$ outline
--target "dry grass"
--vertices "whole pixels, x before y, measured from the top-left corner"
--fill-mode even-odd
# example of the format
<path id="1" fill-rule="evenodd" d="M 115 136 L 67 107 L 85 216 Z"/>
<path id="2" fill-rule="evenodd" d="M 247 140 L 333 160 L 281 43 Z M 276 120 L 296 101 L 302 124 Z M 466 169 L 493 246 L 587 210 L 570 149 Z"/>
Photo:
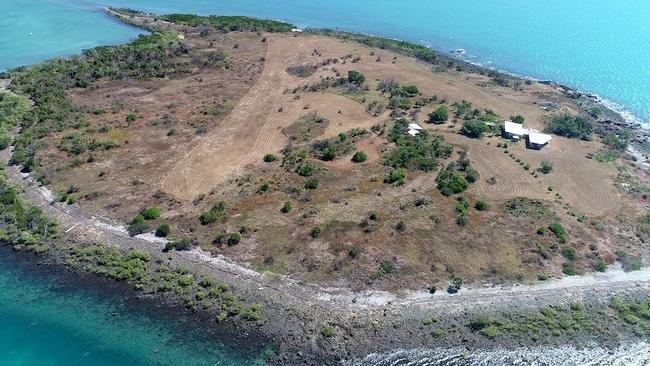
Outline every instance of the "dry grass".
<path id="1" fill-rule="evenodd" d="M 306 161 L 318 168 L 319 189 L 304 189 L 305 178 L 280 166 L 281 152 L 289 142 L 287 133 L 302 116 L 314 112 L 330 121 L 325 128 L 317 129 L 311 139 L 330 138 L 354 128 L 367 128 L 390 121 L 389 111 L 375 117 L 366 111 L 370 101 L 388 102 L 375 88 L 381 78 L 417 85 L 423 95 L 455 102 L 468 99 L 475 107 L 491 109 L 504 118 L 514 114 L 524 115 L 529 126 L 540 128 L 544 112 L 535 103 L 552 99 L 570 111 L 576 109 L 553 88 L 538 84 L 526 85 L 519 91 L 496 86 L 485 76 L 455 72 L 432 72 L 427 65 L 385 51 L 323 37 L 279 34 L 265 35 L 234 33 L 212 41 L 219 45 L 239 44 L 232 70 L 196 74 L 181 79 L 107 84 L 73 92 L 71 96 L 80 105 L 98 106 L 122 103 L 124 108 L 112 115 L 87 115 L 93 125 L 111 124 L 108 136 L 121 143 L 119 148 L 99 154 L 97 162 L 69 168 L 70 157 L 54 149 L 48 150 L 55 174 L 54 185 L 61 190 L 73 183 L 86 192 L 98 190 L 102 194 L 94 201 L 81 200 L 83 206 L 123 220 L 145 205 L 157 204 L 163 208 L 163 219 L 173 225 L 173 237 L 195 236 L 206 250 L 225 255 L 258 270 L 285 274 L 305 280 L 357 288 L 419 288 L 447 281 L 456 274 L 475 281 L 535 280 L 539 275 L 561 275 L 562 245 L 551 235 L 537 235 L 537 229 L 559 220 L 569 231 L 570 243 L 581 253 L 574 265 L 579 270 L 590 270 L 596 258 L 613 258 L 613 252 L 624 245 L 633 252 L 637 243 L 617 217 L 622 213 L 631 218 L 641 209 L 614 189 L 615 167 L 585 158 L 588 153 L 599 149 L 600 143 L 571 141 L 556 136 L 546 149 L 537 152 L 511 143 L 506 152 L 496 144 L 506 142 L 500 138 L 469 139 L 456 133 L 460 127 L 452 122 L 431 128 L 457 147 L 450 161 L 464 148 L 481 179 L 464 194 L 470 202 L 468 226 L 457 226 L 456 199 L 443 196 L 436 187 L 436 173 L 409 172 L 405 186 L 393 187 L 382 182 L 389 169 L 383 163 L 385 153 L 393 147 L 382 133 L 370 133 L 356 143 L 351 153 L 326 163 L 309 156 Z M 321 92 L 291 92 L 296 88 L 355 69 L 365 73 L 368 89 L 352 92 L 335 87 Z M 548 209 L 548 214 L 537 218 L 508 216 L 503 202 L 519 196 L 540 199 Z M 222 199 L 228 205 L 224 220 L 202 227 L 197 216 Z M 327 58 L 340 61 L 316 68 L 313 74 L 296 76 L 287 73 L 289 66 L 322 64 Z M 239 245 L 213 245 L 216 236 L 238 231 L 247 228 Z M 369 280 L 383 260 L 395 265 L 395 272 Z M 423 124 L 427 114 L 439 104 L 429 104 L 408 116 Z M 553 161 L 555 170 L 547 175 L 534 173 L 542 160 Z M 353 151 L 364 150 L 369 159 L 359 165 L 350 161 Z M 129 127 L 117 128 L 130 112 L 143 116 Z M 149 123 L 165 113 L 173 114 L 171 126 Z M 186 32 L 188 43 L 206 48 L 205 40 Z M 492 207 L 481 213 L 472 207 L 481 198 Z M 266 164 L 261 158 L 268 153 L 276 154 L 280 160 Z M 286 200 L 294 204 L 287 214 L 280 210 Z M 587 222 L 578 222 L 572 214 L 589 216 Z M 198 125 L 205 125 L 206 135 L 196 135 Z M 602 231 L 589 223 L 594 219 L 604 225 Z M 108 176 L 96 177 L 99 170 L 107 170 Z M 347 54 L 362 58 L 353 64 Z M 405 222 L 405 230 L 397 230 L 398 222 Z M 320 228 L 320 235 L 311 235 L 314 227 Z M 377 213 L 377 220 L 369 220 L 370 213 Z M 178 133 L 166 136 L 172 126 Z"/>

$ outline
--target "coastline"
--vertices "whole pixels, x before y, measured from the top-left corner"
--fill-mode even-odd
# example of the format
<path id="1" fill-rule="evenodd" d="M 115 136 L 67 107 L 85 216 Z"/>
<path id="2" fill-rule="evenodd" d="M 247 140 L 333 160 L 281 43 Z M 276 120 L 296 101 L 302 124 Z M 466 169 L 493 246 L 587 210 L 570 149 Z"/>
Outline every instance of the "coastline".
<path id="1" fill-rule="evenodd" d="M 495 310 L 497 304 L 510 308 L 509 304 L 515 304 L 514 308 L 524 310 L 529 306 L 538 306 L 556 298 L 545 299 L 543 291 L 539 296 L 525 293 L 508 301 L 501 301 L 505 293 L 497 291 L 490 301 L 472 303 L 470 307 L 465 303 L 473 297 L 438 294 L 426 303 L 415 306 L 410 302 L 400 302 L 398 298 L 386 298 L 385 293 L 355 294 L 344 289 L 324 289 L 284 277 L 274 277 L 257 273 L 221 258 L 207 258 L 199 252 L 173 253 L 161 256 L 161 245 L 137 238 L 130 239 L 109 227 L 89 226 L 74 230 L 74 220 L 87 222 L 90 218 L 77 207 L 68 208 L 59 204 L 52 204 L 44 188 L 32 181 L 25 186 L 30 201 L 62 220 L 72 239 L 82 243 L 90 239 L 94 233 L 100 233 L 107 244 L 126 249 L 135 247 L 145 249 L 162 259 L 188 266 L 198 273 L 217 273 L 232 282 L 236 289 L 248 299 L 265 303 L 264 312 L 268 317 L 261 325 L 235 322 L 225 324 L 223 328 L 235 332 L 244 339 L 257 332 L 266 336 L 280 349 L 276 363 L 291 362 L 334 364 L 341 358 L 358 358 L 369 352 L 405 347 L 413 348 L 424 343 L 447 347 L 465 343 L 467 349 L 489 349 L 505 346 L 531 345 L 530 341 L 520 340 L 514 343 L 509 339 L 495 341 L 482 338 L 484 336 L 466 330 L 452 337 L 437 340 L 425 339 L 426 331 L 414 336 L 422 326 L 422 320 L 430 313 L 442 314 L 440 324 L 451 324 L 468 317 L 471 312 Z M 619 291 L 630 297 L 648 290 L 647 285 L 639 291 L 638 282 L 643 286 L 646 279 L 632 281 L 620 289 L 612 289 L 612 293 Z M 326 340 L 318 334 L 324 324 L 329 324 L 344 332 L 340 339 Z M 603 299 L 588 291 L 570 295 L 571 300 L 583 300 L 601 305 Z M 11 174 L 16 182 L 27 178 L 11 167 Z M 618 343 L 615 336 L 602 342 L 613 346 Z M 164 296 L 148 294 L 155 301 L 168 299 Z M 583 340 L 558 339 L 551 342 L 579 342 Z M 215 315 L 206 309 L 206 319 L 212 320 Z M 519 307 L 515 305 L 526 299 L 530 300 Z M 111 225 L 95 217 L 101 225 Z M 566 93 L 577 93 L 566 87 Z M 400 328 L 394 328 L 395 322 L 400 322 Z M 242 343 L 244 348 L 249 345 L 245 339 Z M 469 294 L 469 290 L 461 291 L 461 295 Z M 451 305 L 455 311 L 446 311 Z M 592 98 L 583 94 L 581 98 Z"/>

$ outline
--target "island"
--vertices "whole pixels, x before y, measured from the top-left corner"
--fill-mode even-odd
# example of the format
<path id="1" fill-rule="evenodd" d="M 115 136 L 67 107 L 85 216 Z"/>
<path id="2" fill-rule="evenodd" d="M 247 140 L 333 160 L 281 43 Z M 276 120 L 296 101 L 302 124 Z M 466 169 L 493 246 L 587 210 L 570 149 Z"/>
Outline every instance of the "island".
<path id="1" fill-rule="evenodd" d="M 111 8 L 106 13 L 147 33 L 127 44 L 89 49 L 78 55 L 5 71 L 0 76 L 0 145 L 3 167 L 0 178 L 0 245 L 11 247 L 19 255 L 38 255 L 45 263 L 117 281 L 144 296 L 210 320 L 227 341 L 258 349 L 269 348 L 269 364 L 332 364 L 401 349 L 463 347 L 468 350 L 595 343 L 608 348 L 650 334 L 650 273 L 644 267 L 650 230 L 648 177 L 642 156 L 644 131 L 628 125 L 593 97 L 554 83 L 520 78 L 466 63 L 455 56 L 403 41 L 323 29 L 299 29 L 285 22 L 231 16 L 161 15 Z"/>

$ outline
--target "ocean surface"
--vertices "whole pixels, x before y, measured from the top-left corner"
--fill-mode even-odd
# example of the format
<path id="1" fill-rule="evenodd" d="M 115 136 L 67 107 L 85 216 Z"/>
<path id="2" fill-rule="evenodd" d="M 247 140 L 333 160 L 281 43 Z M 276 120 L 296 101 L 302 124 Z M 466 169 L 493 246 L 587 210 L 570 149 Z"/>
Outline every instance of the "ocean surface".
<path id="1" fill-rule="evenodd" d="M 244 356 L 203 335 L 200 329 L 193 330 L 186 324 L 164 321 L 125 302 L 112 291 L 100 293 L 93 289 L 70 286 L 70 278 L 51 272 L 41 272 L 36 267 L 19 262 L 4 250 L 0 250 L 0 365 L 5 366 L 179 366 L 258 365 L 252 355 Z"/>
<path id="2" fill-rule="evenodd" d="M 115 22 L 100 11 L 101 6 L 127 7 L 159 13 L 182 12 L 206 14 L 234 14 L 286 20 L 302 27 L 326 27 L 398 38 L 422 43 L 443 51 L 462 48 L 467 51 L 466 60 L 519 75 L 541 79 L 558 81 L 581 90 L 597 94 L 624 112 L 631 119 L 635 118 L 644 123 L 650 119 L 650 3 L 646 0 L 406 0 L 331 0 L 327 1 L 305 0 L 53 0 L 2 0 L 0 6 L 0 70 L 73 53 L 92 46 L 124 42 L 136 36 L 138 31 Z"/>

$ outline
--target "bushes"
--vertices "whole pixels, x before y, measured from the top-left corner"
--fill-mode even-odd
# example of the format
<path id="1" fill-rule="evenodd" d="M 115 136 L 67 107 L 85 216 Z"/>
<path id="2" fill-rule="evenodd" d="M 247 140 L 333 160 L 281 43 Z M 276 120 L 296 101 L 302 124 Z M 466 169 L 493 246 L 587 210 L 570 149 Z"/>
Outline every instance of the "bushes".
<path id="1" fill-rule="evenodd" d="M 265 32 L 288 32 L 295 28 L 293 24 L 278 21 L 258 19 L 244 16 L 217 16 L 213 15 L 207 16 L 202 16 L 190 14 L 171 14 L 162 16 L 162 19 L 175 23 L 183 24 L 191 26 L 199 26 L 203 25 L 213 27 L 222 33 L 238 31 Z"/>
<path id="2" fill-rule="evenodd" d="M 370 276 L 371 280 L 377 280 L 386 275 L 392 273 L 395 269 L 393 262 L 386 260 L 382 260 L 380 263 L 379 268 L 377 271 L 373 272 Z"/>
<path id="3" fill-rule="evenodd" d="M 202 225 L 206 225 L 214 223 L 219 219 L 225 215 L 225 203 L 222 201 L 215 205 L 209 210 L 201 214 L 199 218 Z"/>
<path id="4" fill-rule="evenodd" d="M 403 185 L 405 182 L 406 176 L 406 172 L 402 169 L 398 169 L 400 170 L 394 170 L 389 173 L 384 179 L 384 183 L 398 185 Z"/>
<path id="5" fill-rule="evenodd" d="M 468 160 L 464 154 L 457 161 L 451 163 L 442 171 L 440 173 L 436 179 L 437 187 L 444 196 L 451 196 L 455 194 L 461 193 L 467 189 L 470 183 L 475 182 L 478 178 L 478 172 L 472 168 L 469 159 Z"/>
<path id="6" fill-rule="evenodd" d="M 364 83 L 366 79 L 364 75 L 361 72 L 353 70 L 349 70 L 348 73 L 347 81 L 351 84 L 356 84 L 354 85 L 360 86 Z"/>
<path id="7" fill-rule="evenodd" d="M 160 209 L 156 207 L 149 207 L 151 208 L 146 208 L 141 211 L 139 214 L 143 216 L 145 220 L 152 220 L 156 219 L 161 216 L 160 215 Z"/>
<path id="8" fill-rule="evenodd" d="M 402 90 L 405 95 L 406 93 L 406 96 L 411 97 L 417 96 L 419 93 L 419 89 L 414 85 L 409 85 L 407 86 L 402 86 Z"/>
<path id="9" fill-rule="evenodd" d="M 362 163 L 366 161 L 368 157 L 366 153 L 362 151 L 356 151 L 351 160 L 355 163 Z"/>
<path id="10" fill-rule="evenodd" d="M 548 229 L 552 232 L 557 236 L 561 243 L 566 243 L 568 238 L 568 235 L 565 229 L 561 224 L 557 223 L 552 223 L 554 224 L 549 225 Z"/>
<path id="11" fill-rule="evenodd" d="M 281 212 L 284 213 L 288 213 L 292 210 L 293 206 L 293 205 L 290 201 L 286 201 L 281 209 Z"/>
<path id="12" fill-rule="evenodd" d="M 311 152 L 313 156 L 325 161 L 330 161 L 335 159 L 340 156 L 350 153 L 354 149 L 354 144 L 368 134 L 368 131 L 364 129 L 353 129 L 345 133 L 342 133 L 336 138 L 314 142 L 311 146 Z"/>
<path id="13" fill-rule="evenodd" d="M 312 189 L 310 190 L 316 189 L 318 188 L 320 181 L 317 177 L 310 177 L 310 178 L 306 180 L 304 187 L 307 189 Z"/>
<path id="14" fill-rule="evenodd" d="M 156 229 L 155 236 L 158 237 L 166 237 L 170 234 L 171 230 L 170 226 L 168 224 L 164 223 L 163 223 Z"/>
<path id="15" fill-rule="evenodd" d="M 128 229 L 129 234 L 132 236 L 138 235 L 144 233 L 149 230 L 149 227 L 145 220 L 144 216 L 142 215 L 136 215 L 129 224 Z"/>
<path id="16" fill-rule="evenodd" d="M 438 108 L 431 113 L 429 115 L 428 121 L 429 123 L 440 124 L 444 123 L 448 120 L 449 116 L 449 109 L 445 106 L 443 105 Z"/>
<path id="17" fill-rule="evenodd" d="M 465 136 L 473 138 L 480 138 L 483 134 L 489 130 L 488 126 L 483 121 L 473 120 L 464 121 L 463 125 L 460 131 Z"/>
<path id="18" fill-rule="evenodd" d="M 577 258 L 577 253 L 575 248 L 571 247 L 566 247 L 562 249 L 562 255 L 567 259 L 573 261 Z"/>
<path id="19" fill-rule="evenodd" d="M 444 159 L 450 156 L 453 151 L 453 147 L 444 143 L 444 138 L 441 136 L 432 136 L 424 130 L 418 136 L 410 136 L 403 134 L 409 123 L 404 119 L 397 119 L 389 135 L 389 140 L 397 146 L 385 157 L 384 164 L 397 169 L 402 168 L 412 170 L 432 171 L 437 168 L 439 159 Z"/>
<path id="20" fill-rule="evenodd" d="M 589 140 L 594 128 L 591 122 L 584 118 L 579 116 L 575 116 L 568 114 L 564 114 L 562 115 L 557 115 L 546 121 L 546 131 L 562 136 L 570 138 L 576 138 L 584 140 Z"/>
<path id="21" fill-rule="evenodd" d="M 305 163 L 300 165 L 299 166 L 296 171 L 299 175 L 305 177 L 309 177 L 315 174 L 317 170 L 315 166 Z"/>
<path id="22" fill-rule="evenodd" d="M 243 319 L 251 321 L 256 321 L 260 319 L 261 318 L 262 310 L 262 305 L 258 304 L 253 304 L 245 309 L 241 315 Z"/>
<path id="23" fill-rule="evenodd" d="M 537 170 L 542 173 L 545 174 L 549 174 L 553 169 L 553 163 L 545 160 L 543 160 L 540 165 L 540 166 Z"/>
<path id="24" fill-rule="evenodd" d="M 241 234 L 239 233 L 231 233 L 229 236 L 228 241 L 228 245 L 231 246 L 238 245 L 241 240 Z"/>
<path id="25" fill-rule="evenodd" d="M 273 154 L 266 154 L 263 159 L 263 161 L 269 163 L 273 162 L 277 160 L 277 157 Z"/>
<path id="26" fill-rule="evenodd" d="M 474 206 L 476 210 L 481 211 L 486 211 L 489 209 L 489 205 L 486 201 L 482 200 L 480 200 L 476 202 L 475 206 Z"/>
<path id="27" fill-rule="evenodd" d="M 522 124 L 523 125 L 525 121 L 525 119 L 523 116 L 519 115 L 514 115 L 516 116 L 511 116 L 510 119 L 513 122 L 518 124 Z"/>
<path id="28" fill-rule="evenodd" d="M 334 336 L 336 333 L 335 329 L 333 327 L 329 326 L 326 326 L 328 327 L 324 327 L 321 331 L 321 334 L 326 338 L 330 338 Z"/>

